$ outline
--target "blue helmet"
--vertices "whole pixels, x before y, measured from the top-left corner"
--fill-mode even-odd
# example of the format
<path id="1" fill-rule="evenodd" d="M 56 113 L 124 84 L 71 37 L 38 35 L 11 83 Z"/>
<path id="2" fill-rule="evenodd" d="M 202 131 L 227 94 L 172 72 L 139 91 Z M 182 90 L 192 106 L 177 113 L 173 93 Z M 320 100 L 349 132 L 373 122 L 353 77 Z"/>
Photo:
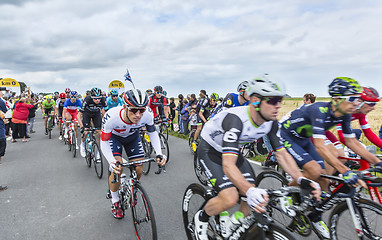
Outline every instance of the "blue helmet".
<path id="1" fill-rule="evenodd" d="M 78 92 L 76 91 L 71 91 L 70 93 L 70 97 L 76 97 L 77 99 L 78 95 Z"/>
<path id="2" fill-rule="evenodd" d="M 99 97 L 103 94 L 102 93 L 101 89 L 95 87 L 91 89 L 91 96 L 98 97 Z"/>
<path id="3" fill-rule="evenodd" d="M 110 91 L 110 94 L 113 96 L 118 96 L 118 91 L 114 89 Z"/>
<path id="4" fill-rule="evenodd" d="M 329 92 L 330 96 L 334 97 L 339 96 L 347 96 L 351 95 L 360 94 L 362 93 L 362 89 L 361 87 L 357 81 L 351 78 L 345 77 L 337 77 L 330 83 L 329 88 Z"/>

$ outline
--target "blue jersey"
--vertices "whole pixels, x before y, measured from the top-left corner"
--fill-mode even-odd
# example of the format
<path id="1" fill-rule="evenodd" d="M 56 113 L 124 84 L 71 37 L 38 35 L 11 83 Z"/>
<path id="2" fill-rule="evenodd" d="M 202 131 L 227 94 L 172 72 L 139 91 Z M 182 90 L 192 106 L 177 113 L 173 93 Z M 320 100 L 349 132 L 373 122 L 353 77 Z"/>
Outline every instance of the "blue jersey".
<path id="1" fill-rule="evenodd" d="M 106 109 L 108 110 L 114 107 L 121 106 L 123 106 L 123 102 L 121 98 L 119 97 L 118 97 L 116 102 L 112 100 L 112 97 L 108 97 L 110 98 L 107 98 L 107 105 Z"/>
<path id="2" fill-rule="evenodd" d="M 67 99 L 64 104 L 64 107 L 62 108 L 73 111 L 77 110 L 77 109 L 82 107 L 82 105 L 81 100 L 77 99 L 74 103 L 69 99 Z"/>
<path id="3" fill-rule="evenodd" d="M 247 101 L 242 105 L 240 105 L 239 100 L 239 94 L 235 93 L 228 93 L 222 103 L 220 104 L 214 109 L 209 118 L 211 119 L 213 117 L 218 113 L 225 109 L 233 107 L 242 106 L 247 106 L 249 103 L 249 101 Z"/>
<path id="4" fill-rule="evenodd" d="M 297 109 L 293 111 L 288 119 L 281 123 L 281 131 L 290 135 L 300 138 L 307 138 L 311 137 L 316 138 L 326 139 L 325 132 L 338 124 L 342 125 L 344 136 L 350 138 L 355 136 L 352 129 L 350 124 L 351 120 L 351 114 L 345 115 L 338 118 L 334 116 L 334 113 L 332 109 L 332 104 L 329 102 L 317 102 L 313 104 L 308 104 L 304 105 Z"/>

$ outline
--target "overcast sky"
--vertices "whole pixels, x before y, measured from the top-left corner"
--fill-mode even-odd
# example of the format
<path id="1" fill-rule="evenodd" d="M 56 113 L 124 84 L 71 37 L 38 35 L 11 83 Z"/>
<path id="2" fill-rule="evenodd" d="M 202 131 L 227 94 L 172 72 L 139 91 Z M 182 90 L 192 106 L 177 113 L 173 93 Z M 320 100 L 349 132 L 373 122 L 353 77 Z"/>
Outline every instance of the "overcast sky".
<path id="1" fill-rule="evenodd" d="M 121 0 L 85 0 L 79 1 L 57 0 L 0 0 L 1 19 L 0 24 L 0 77 L 10 77 L 24 82 L 36 92 L 45 91 L 63 91 L 67 87 L 82 92 L 95 86 L 107 91 L 108 83 L 116 79 L 124 81 L 124 75 L 128 67 L 136 87 L 145 90 L 160 84 L 172 96 L 182 93 L 198 93 L 200 89 L 206 89 L 208 93 L 216 92 L 222 95 L 235 90 L 239 82 L 267 72 L 271 78 L 283 81 L 290 96 L 301 96 L 308 91 L 320 96 L 327 96 L 327 86 L 334 77 L 341 76 L 353 77 L 365 86 L 373 86 L 382 92 L 382 1 L 354 0 L 300 0 L 224 0 L 194 0 L 190 1 L 168 0 L 143 0 L 139 1 Z M 125 83 L 129 89 L 131 84 Z"/>

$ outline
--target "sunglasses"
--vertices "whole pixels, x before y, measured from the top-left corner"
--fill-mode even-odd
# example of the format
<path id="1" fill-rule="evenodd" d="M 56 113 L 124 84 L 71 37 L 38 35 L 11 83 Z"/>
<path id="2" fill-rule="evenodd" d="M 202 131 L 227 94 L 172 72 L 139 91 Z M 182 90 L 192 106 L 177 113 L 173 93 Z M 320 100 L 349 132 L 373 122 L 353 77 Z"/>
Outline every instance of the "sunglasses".
<path id="1" fill-rule="evenodd" d="M 283 99 L 283 97 L 277 96 L 275 97 L 264 97 L 262 100 L 266 101 L 266 103 L 274 106 L 278 104 L 279 103 L 281 103 Z"/>
<path id="2" fill-rule="evenodd" d="M 164 92 L 156 92 L 156 94 L 162 94 Z"/>
<path id="3" fill-rule="evenodd" d="M 371 107 L 373 107 L 378 103 L 374 102 L 369 102 L 365 101 L 364 103 L 365 103 Z"/>
<path id="4" fill-rule="evenodd" d="M 143 114 L 146 110 L 146 108 L 128 108 L 128 110 L 134 114 L 135 114 L 139 111 L 140 114 Z"/>
<path id="5" fill-rule="evenodd" d="M 347 101 L 347 102 L 352 103 L 359 102 L 360 100 L 360 96 L 346 96 L 348 97 L 343 97 L 341 98 Z"/>
<path id="6" fill-rule="evenodd" d="M 78 98 L 75 96 L 71 96 L 71 98 Z"/>
<path id="7" fill-rule="evenodd" d="M 94 97 L 91 99 L 96 100 L 101 100 L 102 97 Z"/>

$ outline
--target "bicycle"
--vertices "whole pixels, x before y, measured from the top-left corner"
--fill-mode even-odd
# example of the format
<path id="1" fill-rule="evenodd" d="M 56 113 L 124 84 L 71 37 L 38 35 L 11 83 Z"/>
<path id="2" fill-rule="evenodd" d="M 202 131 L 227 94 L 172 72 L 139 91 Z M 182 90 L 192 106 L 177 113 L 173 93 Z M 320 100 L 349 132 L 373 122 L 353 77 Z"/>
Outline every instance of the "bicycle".
<path id="1" fill-rule="evenodd" d="M 151 144 L 151 141 L 146 131 L 144 130 L 140 130 L 140 135 L 142 144 L 145 154 L 145 158 L 149 158 L 154 150 Z M 159 133 L 158 132 L 161 147 L 162 153 L 167 156 L 166 165 L 168 164 L 170 157 L 170 153 L 169 149 L 168 142 L 163 134 Z M 150 171 L 151 167 L 151 162 L 146 162 L 148 163 L 143 164 L 143 174 L 147 176 Z M 166 168 L 165 166 L 161 167 L 158 165 L 158 170 L 154 173 L 159 174 L 163 168 L 164 173 L 165 171 L 166 173 Z"/>
<path id="2" fill-rule="evenodd" d="M 49 114 L 47 122 L 48 132 L 48 136 L 50 140 L 51 138 L 51 133 L 53 129 L 54 125 L 54 117 L 53 119 L 52 115 Z"/>
<path id="3" fill-rule="evenodd" d="M 204 169 L 201 164 L 199 159 L 197 157 L 197 152 L 195 152 L 194 155 L 194 170 L 195 174 L 197 177 L 200 183 L 205 186 L 209 186 L 212 187 L 212 186 L 208 180 L 207 176 L 205 174 Z"/>
<path id="4" fill-rule="evenodd" d="M 242 153 L 244 157 L 249 158 L 253 157 L 256 155 L 264 155 L 269 154 L 270 151 L 268 149 L 263 138 L 259 138 L 261 139 L 258 139 L 253 142 L 244 144 L 241 148 L 241 153 Z"/>
<path id="5" fill-rule="evenodd" d="M 149 199 L 148 195 L 139 181 L 137 177 L 136 168 L 136 164 L 143 164 L 147 162 L 151 162 L 156 161 L 154 158 L 147 159 L 131 162 L 127 162 L 124 158 L 121 167 L 128 167 L 130 170 L 130 177 L 126 180 L 126 174 L 121 174 L 120 180 L 121 184 L 119 190 L 119 202 L 121 207 L 124 212 L 131 207 L 132 217 L 134 228 L 136 233 L 137 239 L 157 239 L 157 231 L 153 208 Z M 118 182 L 118 175 L 114 173 L 114 180 L 112 180 L 112 183 Z M 107 197 L 109 200 L 110 196 L 110 192 L 108 192 Z M 119 166 L 121 163 L 117 162 L 116 166 Z"/>
<path id="6" fill-rule="evenodd" d="M 168 127 L 169 127 L 167 119 L 166 121 L 162 121 L 164 120 L 160 118 L 156 119 L 154 120 L 156 121 L 154 121 L 158 131 L 158 133 L 164 134 L 163 135 L 166 139 L 167 140 L 168 140 L 168 136 L 169 132 Z"/>
<path id="7" fill-rule="evenodd" d="M 93 163 L 96 174 L 99 179 L 101 179 L 103 175 L 103 159 L 101 151 L 99 146 L 96 140 L 96 135 L 95 137 L 96 131 L 98 129 L 90 128 L 87 135 L 86 134 L 85 145 L 85 151 L 86 155 L 85 158 L 87 166 L 90 168 L 93 161 Z"/>
<path id="8" fill-rule="evenodd" d="M 70 121 L 70 123 L 68 133 L 68 137 L 66 138 L 64 138 L 64 143 L 68 145 L 68 150 L 71 151 L 72 151 L 73 155 L 73 159 L 74 157 L 75 159 L 77 150 L 76 148 L 77 144 L 77 140 L 75 134 L 75 126 L 73 121 Z"/>
<path id="9" fill-rule="evenodd" d="M 288 208 L 291 209 L 286 212 L 280 206 L 279 198 L 271 198 L 267 206 L 267 212 L 275 221 L 283 225 L 290 231 L 296 232 L 302 236 L 308 236 L 313 230 L 320 239 L 324 239 L 313 227 L 306 213 L 317 210 L 327 211 L 334 207 L 329 217 L 329 225 L 331 239 L 366 239 L 381 239 L 382 235 L 382 231 L 376 232 L 377 223 L 371 224 L 371 221 L 378 217 L 382 221 L 382 205 L 376 203 L 367 199 L 361 198 L 358 189 L 349 186 L 343 183 L 343 179 L 339 177 L 320 174 L 322 177 L 341 182 L 339 186 L 331 192 L 330 196 L 319 202 L 314 201 L 308 197 L 302 197 L 296 192 L 290 196 L 292 200 L 296 203 Z M 279 189 L 289 184 L 286 178 L 276 171 L 264 171 L 256 177 L 255 185 L 261 188 L 274 188 Z M 368 186 L 375 187 L 382 186 L 382 178 L 369 175 L 374 172 L 382 172 L 381 170 L 376 168 L 362 171 L 356 172 L 360 179 L 364 180 Z M 372 218 L 368 218 L 368 211 L 372 212 Z M 349 234 L 353 236 L 349 238 Z"/>
<path id="10" fill-rule="evenodd" d="M 195 133 L 197 128 L 196 121 L 197 123 L 197 116 L 195 113 L 194 115 L 190 117 L 190 130 L 191 130 L 189 134 L 188 143 L 191 154 L 194 154 L 196 152 L 197 148 L 197 146 L 193 146 L 194 138 Z"/>
<path id="11" fill-rule="evenodd" d="M 208 231 L 208 239 L 226 239 L 230 240 L 237 239 L 241 240 L 248 239 L 295 239 L 289 231 L 274 223 L 272 219 L 266 214 L 260 214 L 253 211 L 247 217 L 242 220 L 240 225 L 233 229 L 231 236 L 227 238 L 223 238 L 221 234 L 220 218 L 219 215 L 210 217 Z M 216 191 L 212 189 L 206 189 L 199 184 L 193 183 L 187 187 L 183 197 L 182 206 L 182 213 L 184 226 L 188 240 L 195 240 L 195 233 L 194 216 L 199 210 L 203 209 L 205 205 L 209 200 L 217 195 Z M 273 194 L 269 190 L 268 194 Z"/>

